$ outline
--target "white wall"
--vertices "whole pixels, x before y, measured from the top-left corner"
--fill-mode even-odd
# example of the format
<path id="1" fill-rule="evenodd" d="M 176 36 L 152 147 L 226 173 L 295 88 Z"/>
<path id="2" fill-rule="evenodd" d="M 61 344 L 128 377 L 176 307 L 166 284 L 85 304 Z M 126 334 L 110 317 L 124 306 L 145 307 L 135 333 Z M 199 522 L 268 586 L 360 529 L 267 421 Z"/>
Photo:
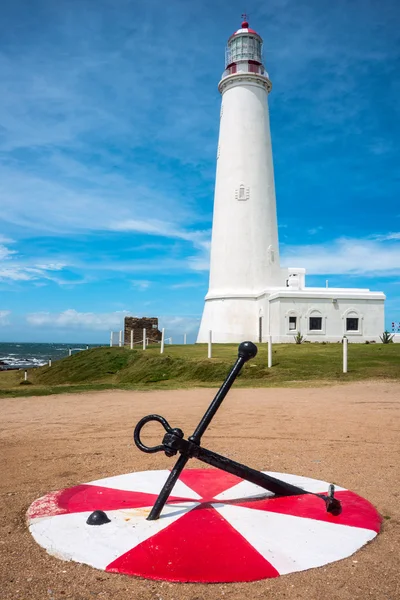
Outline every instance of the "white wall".
<path id="1" fill-rule="evenodd" d="M 376 299 L 338 298 L 336 302 L 332 302 L 332 298 L 276 298 L 271 301 L 271 331 L 275 341 L 286 342 L 294 342 L 295 331 L 289 332 L 288 327 L 288 315 L 298 316 L 298 331 L 311 342 L 320 341 L 340 341 L 345 334 L 351 342 L 380 341 L 379 337 L 384 330 L 384 300 Z M 322 317 L 323 328 L 321 332 L 309 331 L 309 319 L 312 315 Z M 359 332 L 353 332 L 345 330 L 347 316 L 359 317 Z"/>
<path id="2" fill-rule="evenodd" d="M 267 80 L 253 75 L 242 76 L 236 75 L 230 77 L 225 89 L 224 79 L 220 85 L 223 93 L 218 151 L 211 249 L 209 294 L 219 294 L 260 292 L 268 286 L 280 283 L 276 207 L 268 103 Z M 244 199 L 240 199 L 240 187 L 243 186 Z"/>
<path id="3" fill-rule="evenodd" d="M 258 302 L 254 299 L 237 299 L 212 299 L 206 300 L 201 323 L 197 340 L 198 343 L 206 343 L 208 340 L 208 332 L 212 329 L 212 335 L 213 343 L 234 343 L 244 341 L 249 341 L 258 342 Z"/>

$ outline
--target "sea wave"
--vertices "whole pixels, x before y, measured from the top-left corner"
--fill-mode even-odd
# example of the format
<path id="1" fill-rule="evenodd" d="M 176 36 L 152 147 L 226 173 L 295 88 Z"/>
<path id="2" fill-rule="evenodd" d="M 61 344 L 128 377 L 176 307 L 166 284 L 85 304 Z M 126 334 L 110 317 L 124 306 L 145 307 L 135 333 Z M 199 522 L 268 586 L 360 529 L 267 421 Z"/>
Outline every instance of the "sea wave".
<path id="1" fill-rule="evenodd" d="M 29 357 L 23 358 L 22 357 L 16 358 L 10 355 L 6 356 L 0 358 L 0 370 L 16 369 L 21 368 L 27 368 L 43 366 L 49 362 L 45 360 L 33 357 Z"/>
<path id="2" fill-rule="evenodd" d="M 75 354 L 78 348 L 82 350 L 87 348 L 87 344 L 57 342 L 53 343 L 10 343 L 0 342 L 0 371 L 12 369 L 21 369 L 38 367 L 46 365 L 50 359 L 54 362 L 60 359 L 68 358 L 70 348 Z"/>

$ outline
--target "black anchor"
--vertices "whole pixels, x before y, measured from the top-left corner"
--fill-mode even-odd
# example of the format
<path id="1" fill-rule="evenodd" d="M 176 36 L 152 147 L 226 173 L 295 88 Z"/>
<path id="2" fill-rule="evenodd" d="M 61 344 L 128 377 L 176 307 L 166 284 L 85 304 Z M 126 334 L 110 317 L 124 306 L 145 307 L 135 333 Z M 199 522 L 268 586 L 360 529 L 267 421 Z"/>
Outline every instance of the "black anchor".
<path id="1" fill-rule="evenodd" d="M 149 453 L 164 451 L 167 456 L 174 456 L 179 452 L 180 456 L 167 479 L 147 519 L 152 520 L 158 519 L 162 510 L 170 495 L 182 471 L 190 458 L 196 458 L 206 463 L 257 485 L 271 492 L 276 496 L 286 496 L 310 494 L 318 497 L 325 502 L 327 512 L 337 515 L 341 514 L 341 502 L 334 497 L 334 486 L 331 484 L 326 495 L 313 493 L 263 473 L 206 449 L 200 445 L 201 438 L 239 373 L 245 363 L 257 355 L 257 347 L 251 342 L 242 342 L 238 349 L 238 358 L 201 420 L 193 434 L 186 440 L 181 429 L 171 427 L 165 418 L 159 415 L 151 414 L 141 419 L 136 426 L 134 432 L 134 440 L 137 447 L 144 452 Z M 161 444 L 153 447 L 149 447 L 143 444 L 140 437 L 141 431 L 144 425 L 152 421 L 156 421 L 162 424 L 166 432 Z"/>

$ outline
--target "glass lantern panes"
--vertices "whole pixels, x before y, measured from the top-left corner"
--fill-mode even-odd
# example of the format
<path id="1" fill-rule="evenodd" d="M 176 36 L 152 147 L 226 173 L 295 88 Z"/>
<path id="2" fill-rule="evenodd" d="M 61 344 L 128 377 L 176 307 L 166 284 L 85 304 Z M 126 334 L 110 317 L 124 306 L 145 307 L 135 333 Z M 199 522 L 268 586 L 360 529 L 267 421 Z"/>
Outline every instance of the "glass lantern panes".
<path id="1" fill-rule="evenodd" d="M 260 41 L 254 37 L 243 35 L 238 35 L 230 41 L 226 56 L 226 61 L 227 65 L 233 62 L 244 60 L 254 60 L 261 63 L 262 61 L 261 52 L 262 46 Z"/>

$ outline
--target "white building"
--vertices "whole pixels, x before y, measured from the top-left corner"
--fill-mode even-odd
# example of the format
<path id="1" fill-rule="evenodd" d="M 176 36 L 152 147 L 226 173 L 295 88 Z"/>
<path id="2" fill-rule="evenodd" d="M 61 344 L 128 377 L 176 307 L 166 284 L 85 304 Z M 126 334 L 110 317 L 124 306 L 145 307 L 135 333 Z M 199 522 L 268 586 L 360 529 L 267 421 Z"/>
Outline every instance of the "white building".
<path id="1" fill-rule="evenodd" d="M 226 56 L 226 69 L 218 86 L 222 96 L 213 218 L 209 288 L 207 295 L 197 342 L 207 342 L 211 329 L 213 342 L 267 341 L 269 334 L 274 342 L 294 342 L 294 336 L 299 332 L 309 341 L 340 341 L 344 335 L 358 342 L 378 340 L 384 329 L 384 294 L 366 289 L 326 288 L 310 288 L 305 285 L 305 268 L 280 268 L 274 178 L 268 104 L 268 95 L 272 87 L 269 77 L 262 64 L 262 38 L 243 21 L 241 28 L 229 38 Z"/>

